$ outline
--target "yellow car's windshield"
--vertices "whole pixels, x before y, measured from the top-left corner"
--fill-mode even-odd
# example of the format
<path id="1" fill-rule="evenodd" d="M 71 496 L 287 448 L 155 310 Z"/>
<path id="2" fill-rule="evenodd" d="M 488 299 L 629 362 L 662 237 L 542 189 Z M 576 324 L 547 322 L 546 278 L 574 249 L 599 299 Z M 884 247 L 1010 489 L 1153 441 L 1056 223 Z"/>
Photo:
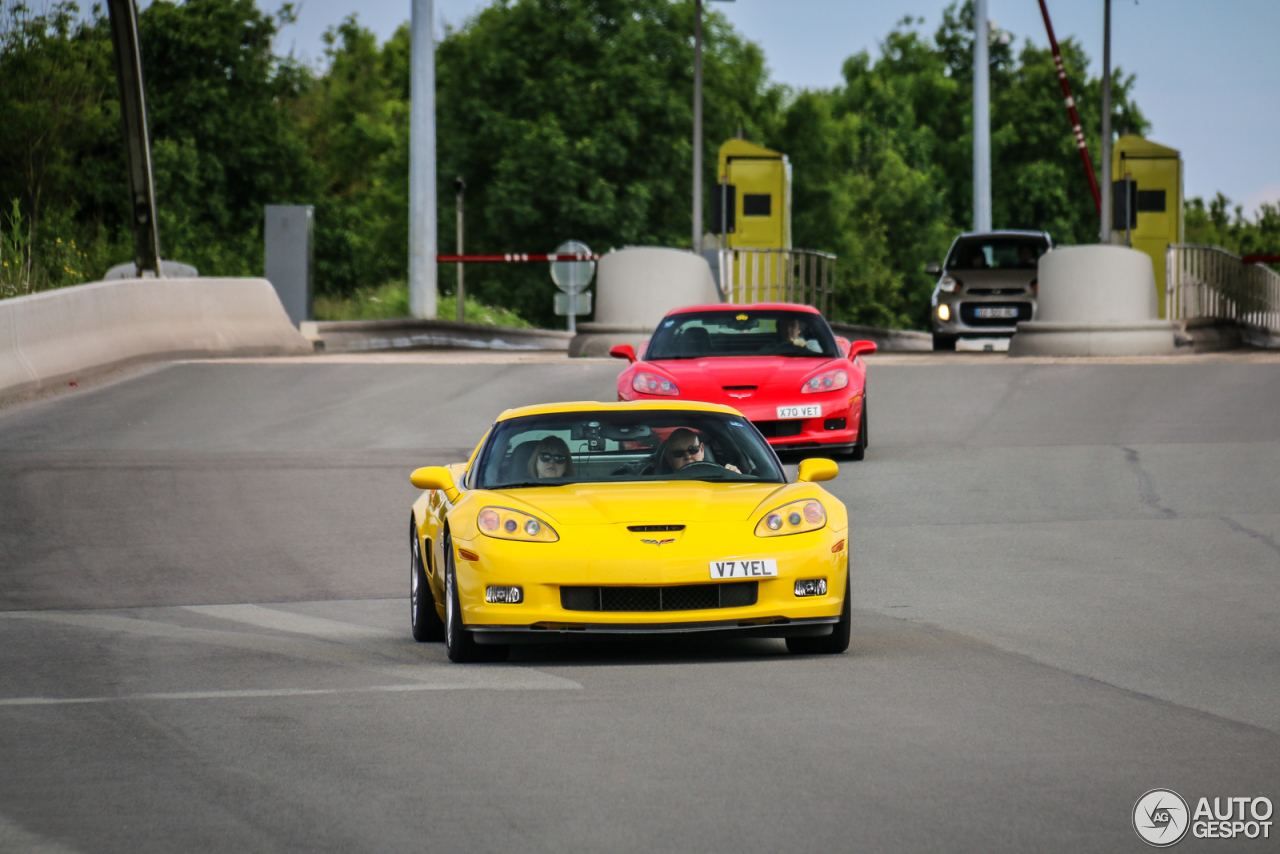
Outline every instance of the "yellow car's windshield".
<path id="1" fill-rule="evenodd" d="M 491 489 L 581 483 L 687 479 L 717 481 L 784 482 L 784 476 L 773 451 L 746 418 L 723 413 L 680 410 L 644 410 L 553 413 L 506 420 L 495 425 L 480 457 L 477 487 Z"/>

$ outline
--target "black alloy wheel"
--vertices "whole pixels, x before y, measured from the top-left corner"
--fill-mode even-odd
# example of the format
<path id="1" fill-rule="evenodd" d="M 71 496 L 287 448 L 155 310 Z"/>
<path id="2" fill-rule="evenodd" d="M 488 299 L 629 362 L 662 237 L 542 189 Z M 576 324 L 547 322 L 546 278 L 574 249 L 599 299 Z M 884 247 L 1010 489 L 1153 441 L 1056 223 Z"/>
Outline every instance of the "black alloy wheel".
<path id="1" fill-rule="evenodd" d="M 846 587 L 841 614 L 830 635 L 815 637 L 791 637 L 786 639 L 787 650 L 794 654 L 843 654 L 850 646 L 851 626 L 851 591 L 848 581 L 849 577 L 846 573 Z"/>
<path id="2" fill-rule="evenodd" d="M 862 396 L 858 438 L 850 451 L 850 458 L 855 461 L 862 461 L 865 457 L 865 453 L 869 443 L 869 431 L 868 427 L 866 394 L 865 389 Z"/>
<path id="3" fill-rule="evenodd" d="M 937 333 L 933 333 L 932 338 L 934 351 L 956 351 L 957 336 L 953 334 Z"/>
<path id="4" fill-rule="evenodd" d="M 421 642 L 438 642 L 444 640 L 444 626 L 437 611 L 433 593 L 426 575 L 424 562 L 422 558 L 419 533 L 416 525 L 411 518 L 411 539 L 410 550 L 411 562 L 410 597 L 412 634 L 415 640 Z"/>
<path id="5" fill-rule="evenodd" d="M 509 647 L 505 645 L 484 645 L 477 643 L 472 632 L 466 630 L 463 623 L 451 537 L 446 531 L 443 542 L 445 582 L 446 612 L 444 626 L 444 637 L 448 658 L 456 663 L 503 661 L 508 657 Z"/>

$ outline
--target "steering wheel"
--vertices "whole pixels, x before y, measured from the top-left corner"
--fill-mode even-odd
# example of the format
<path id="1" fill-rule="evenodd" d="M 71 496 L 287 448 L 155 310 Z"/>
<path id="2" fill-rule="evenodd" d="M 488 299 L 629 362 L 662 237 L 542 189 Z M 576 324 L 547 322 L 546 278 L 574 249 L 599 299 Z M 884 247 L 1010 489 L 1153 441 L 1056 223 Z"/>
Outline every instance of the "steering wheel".
<path id="1" fill-rule="evenodd" d="M 725 471 L 724 466 L 710 461 L 695 461 L 687 464 L 674 473 L 678 475 L 693 474 L 705 474 L 714 472 Z"/>

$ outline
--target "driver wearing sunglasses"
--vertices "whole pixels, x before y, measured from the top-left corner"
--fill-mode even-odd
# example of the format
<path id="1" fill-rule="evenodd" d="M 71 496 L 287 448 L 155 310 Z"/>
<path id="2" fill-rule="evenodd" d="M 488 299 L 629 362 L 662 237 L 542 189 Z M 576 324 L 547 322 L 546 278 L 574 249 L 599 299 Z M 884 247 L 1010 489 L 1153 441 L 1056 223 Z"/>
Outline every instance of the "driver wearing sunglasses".
<path id="1" fill-rule="evenodd" d="M 528 467 L 530 476 L 540 479 L 545 478 L 557 478 L 573 476 L 573 463 L 568 446 L 562 439 L 554 436 L 547 436 L 540 441 L 530 459 Z"/>
<path id="2" fill-rule="evenodd" d="M 663 453 L 664 468 L 674 473 L 692 463 L 705 462 L 705 445 L 697 434 L 686 428 L 679 428 L 671 434 L 666 443 Z M 730 464 L 723 467 L 731 471 L 740 473 L 738 468 Z"/>

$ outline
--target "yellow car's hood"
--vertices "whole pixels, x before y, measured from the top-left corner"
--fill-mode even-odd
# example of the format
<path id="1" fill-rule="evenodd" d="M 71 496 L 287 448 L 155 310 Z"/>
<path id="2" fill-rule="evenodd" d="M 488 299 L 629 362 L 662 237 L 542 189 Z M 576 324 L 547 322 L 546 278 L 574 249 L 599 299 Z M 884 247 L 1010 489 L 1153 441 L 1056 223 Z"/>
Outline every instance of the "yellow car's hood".
<path id="1" fill-rule="evenodd" d="M 612 484 L 574 484 L 545 488 L 529 488 L 493 491 L 488 493 L 515 509 L 525 507 L 545 517 L 553 524 L 680 524 L 747 520 L 771 496 L 789 486 L 775 483 L 721 483 L 698 481 L 671 481 Z"/>

